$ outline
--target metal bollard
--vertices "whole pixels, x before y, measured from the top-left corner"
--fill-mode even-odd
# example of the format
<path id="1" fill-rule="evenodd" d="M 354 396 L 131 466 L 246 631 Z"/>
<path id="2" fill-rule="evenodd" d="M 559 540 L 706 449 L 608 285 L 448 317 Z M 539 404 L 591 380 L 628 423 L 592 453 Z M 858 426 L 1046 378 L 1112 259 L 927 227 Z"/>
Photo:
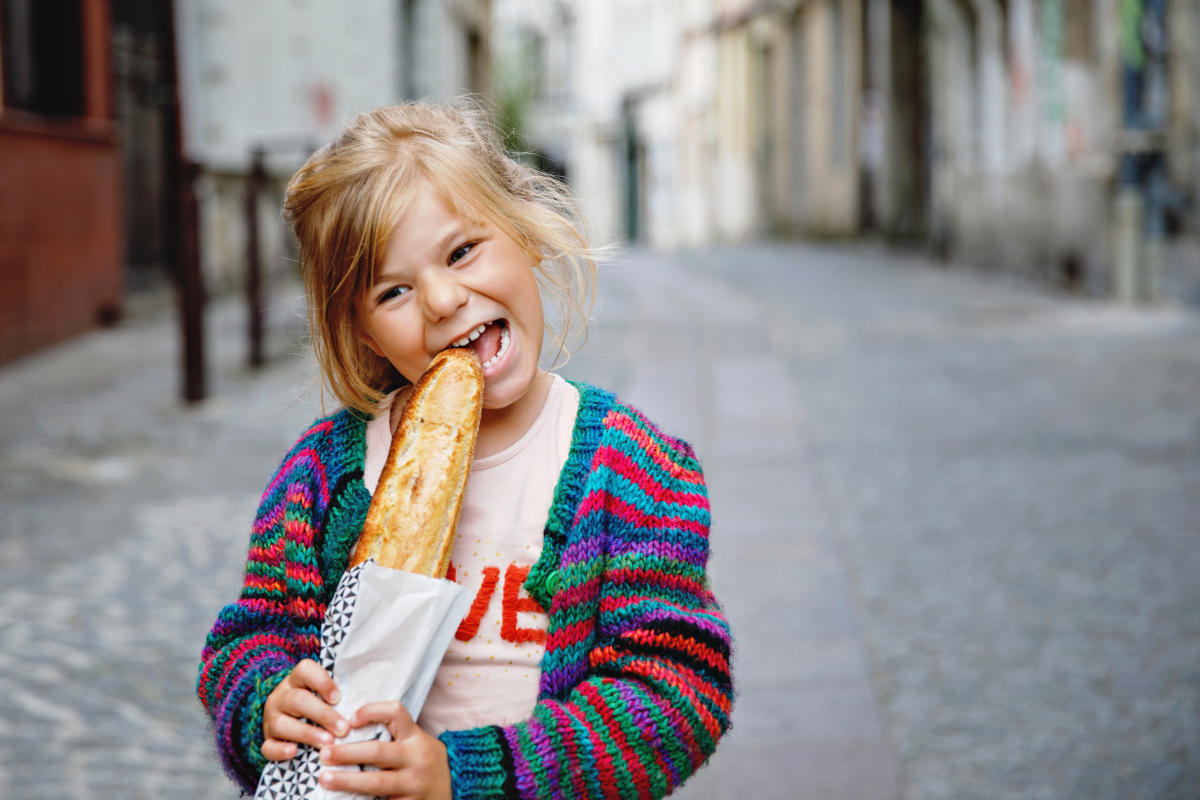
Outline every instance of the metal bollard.
<path id="1" fill-rule="evenodd" d="M 248 365 L 254 369 L 264 364 L 263 346 L 265 309 L 262 300 L 262 286 L 258 208 L 258 198 L 266 178 L 265 163 L 265 150 L 259 146 L 252 151 L 251 164 L 246 180 L 245 209 L 246 239 L 246 277 L 245 286 L 248 317 Z"/>

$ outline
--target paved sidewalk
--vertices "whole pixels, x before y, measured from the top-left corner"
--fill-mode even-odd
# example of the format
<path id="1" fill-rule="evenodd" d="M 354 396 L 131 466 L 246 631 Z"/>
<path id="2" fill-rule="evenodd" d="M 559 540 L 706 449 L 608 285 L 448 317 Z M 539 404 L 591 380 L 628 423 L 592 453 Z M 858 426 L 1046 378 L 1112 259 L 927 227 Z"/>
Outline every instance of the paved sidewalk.
<path id="1" fill-rule="evenodd" d="M 589 344 L 561 372 L 611 387 L 698 448 L 709 480 L 714 512 L 712 575 L 737 635 L 735 728 L 708 766 L 678 794 L 686 800 L 729 798 L 1187 798 L 1200 796 L 1200 474 L 1200 317 L 1175 307 L 1146 311 L 1057 296 L 1042 289 L 866 248 L 776 245 L 666 257 L 635 251 L 604 270 L 602 302 Z M 236 594 L 256 497 L 287 446 L 320 408 L 303 342 L 301 308 L 292 291 L 272 308 L 269 367 L 254 373 L 241 366 L 243 321 L 237 304 L 218 305 L 210 314 L 213 398 L 191 409 L 178 404 L 174 318 L 165 309 L 0 370 L 0 619 L 0 690 L 10 713 L 0 736 L 0 798 L 234 798 L 217 767 L 192 688 L 201 641 L 218 608 Z"/>

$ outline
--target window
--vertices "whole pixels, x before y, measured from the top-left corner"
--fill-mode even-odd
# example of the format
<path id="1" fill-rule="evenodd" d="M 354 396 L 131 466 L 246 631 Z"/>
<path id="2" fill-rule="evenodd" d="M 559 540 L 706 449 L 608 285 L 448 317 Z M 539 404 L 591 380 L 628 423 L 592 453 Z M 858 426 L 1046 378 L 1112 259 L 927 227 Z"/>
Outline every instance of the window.
<path id="1" fill-rule="evenodd" d="M 1 0 L 0 5 L 0 51 L 3 57 L 3 106 L 51 116 L 82 116 L 84 112 L 83 36 L 81 0 Z"/>
<path id="2" fill-rule="evenodd" d="M 1092 3 L 1087 0 L 1065 0 L 1062 10 L 1065 29 L 1063 33 L 1063 57 L 1068 60 L 1087 62 L 1093 59 L 1093 24 Z"/>

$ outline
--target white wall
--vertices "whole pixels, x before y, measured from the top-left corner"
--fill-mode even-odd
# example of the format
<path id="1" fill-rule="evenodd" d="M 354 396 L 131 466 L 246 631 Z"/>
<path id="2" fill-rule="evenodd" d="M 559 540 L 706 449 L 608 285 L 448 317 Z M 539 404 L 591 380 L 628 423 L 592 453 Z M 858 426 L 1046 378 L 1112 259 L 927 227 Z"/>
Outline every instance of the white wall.
<path id="1" fill-rule="evenodd" d="M 307 140 L 319 143 L 329 138 L 347 116 L 397 99 L 397 4 L 391 0 L 309 0 L 303 3 L 292 0 L 179 0 L 176 6 L 185 150 L 190 157 L 214 171 L 244 171 L 251 148 L 261 143 L 271 144 L 287 140 Z M 290 158 L 298 163 L 299 151 Z"/>

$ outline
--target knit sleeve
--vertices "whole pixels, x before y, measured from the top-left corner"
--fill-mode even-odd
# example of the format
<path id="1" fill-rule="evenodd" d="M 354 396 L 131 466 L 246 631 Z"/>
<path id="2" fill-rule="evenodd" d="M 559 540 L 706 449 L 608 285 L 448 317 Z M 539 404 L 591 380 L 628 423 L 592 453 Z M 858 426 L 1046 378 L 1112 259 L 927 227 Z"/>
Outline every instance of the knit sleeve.
<path id="1" fill-rule="evenodd" d="M 252 529 L 240 598 L 222 609 L 204 644 L 197 682 L 197 694 L 212 720 L 217 750 L 227 774 L 244 789 L 252 793 L 265 763 L 262 753 L 262 709 L 267 696 L 299 660 L 318 656 L 320 625 L 324 611 L 323 584 L 317 562 L 318 522 L 328 503 L 326 476 L 319 448 L 330 423 L 326 420 L 312 427 L 289 452 L 264 492 Z"/>
<path id="2" fill-rule="evenodd" d="M 704 763 L 729 725 L 733 699 L 729 624 L 709 588 L 706 574 L 710 513 L 701 468 L 688 444 L 665 436 L 634 412 L 609 415 L 604 441 L 597 449 L 562 557 L 552 602 L 550 635 L 543 664 L 542 697 L 529 720 L 516 725 L 444 733 L 456 800 L 487 798 L 659 798 L 671 792 Z"/>

